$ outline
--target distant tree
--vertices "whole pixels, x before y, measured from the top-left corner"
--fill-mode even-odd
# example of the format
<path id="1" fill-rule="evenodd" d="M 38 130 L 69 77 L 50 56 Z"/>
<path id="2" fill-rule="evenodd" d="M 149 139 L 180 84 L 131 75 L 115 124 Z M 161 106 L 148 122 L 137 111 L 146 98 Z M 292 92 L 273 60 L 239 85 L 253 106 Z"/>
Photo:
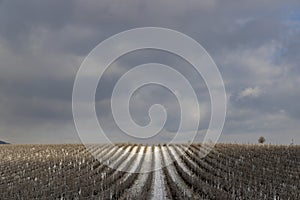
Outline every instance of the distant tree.
<path id="1" fill-rule="evenodd" d="M 267 140 L 262 136 L 260 136 L 258 140 L 259 143 L 262 144 Z"/>

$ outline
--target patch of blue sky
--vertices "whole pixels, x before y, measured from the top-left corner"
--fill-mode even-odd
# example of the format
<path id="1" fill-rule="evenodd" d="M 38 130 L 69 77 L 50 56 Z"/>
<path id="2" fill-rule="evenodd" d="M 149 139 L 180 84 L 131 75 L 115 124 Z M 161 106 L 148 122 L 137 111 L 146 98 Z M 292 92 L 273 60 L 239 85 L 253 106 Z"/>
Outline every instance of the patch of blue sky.
<path id="1" fill-rule="evenodd" d="M 300 6 L 294 9 L 292 10 L 294 11 L 288 12 L 290 13 L 286 16 L 284 20 L 286 21 L 288 26 L 296 31 L 296 30 L 299 31 L 300 29 Z"/>

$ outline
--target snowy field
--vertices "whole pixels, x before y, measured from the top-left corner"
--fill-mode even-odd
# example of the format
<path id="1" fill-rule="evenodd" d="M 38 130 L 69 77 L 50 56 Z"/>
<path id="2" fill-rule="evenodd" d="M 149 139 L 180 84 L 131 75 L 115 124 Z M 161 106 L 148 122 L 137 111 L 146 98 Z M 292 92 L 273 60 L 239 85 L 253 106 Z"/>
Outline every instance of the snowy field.
<path id="1" fill-rule="evenodd" d="M 87 148 L 82 145 L 0 145 L 0 155 L 1 159 L 0 166 L 0 199 L 142 199 L 235 199 L 300 199 L 300 146 L 292 146 L 252 145 L 218 144 L 205 158 L 200 157 L 207 149 L 199 144 L 187 145 L 183 144 L 169 145 L 142 145 L 128 144 L 106 145 L 91 145 Z"/>

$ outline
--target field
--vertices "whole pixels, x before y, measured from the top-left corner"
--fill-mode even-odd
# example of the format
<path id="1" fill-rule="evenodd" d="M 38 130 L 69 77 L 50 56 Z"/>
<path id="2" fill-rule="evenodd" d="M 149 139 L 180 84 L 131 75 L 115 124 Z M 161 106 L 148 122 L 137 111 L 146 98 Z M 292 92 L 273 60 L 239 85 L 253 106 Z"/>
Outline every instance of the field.
<path id="1" fill-rule="evenodd" d="M 289 199 L 293 200 L 300 199 L 300 146 L 292 146 L 254 145 L 218 144 L 205 158 L 200 157 L 207 150 L 205 146 L 194 144 L 190 146 L 182 144 L 170 145 L 139 145 L 129 144 L 107 145 L 90 145 L 87 150 L 84 145 L 0 145 L 0 199 L 141 199 L 260 199 Z M 108 164 L 124 171 L 120 171 L 107 166 Z M 91 155 L 97 154 L 98 160 Z M 172 164 L 160 169 L 168 163 Z"/>

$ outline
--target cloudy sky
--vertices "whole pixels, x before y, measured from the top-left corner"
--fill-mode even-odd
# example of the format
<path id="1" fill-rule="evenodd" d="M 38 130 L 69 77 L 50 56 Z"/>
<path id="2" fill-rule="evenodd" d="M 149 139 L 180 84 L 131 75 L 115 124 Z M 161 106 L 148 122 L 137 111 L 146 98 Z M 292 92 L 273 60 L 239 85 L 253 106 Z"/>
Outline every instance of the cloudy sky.
<path id="1" fill-rule="evenodd" d="M 85 57 L 98 43 L 111 36 L 127 29 L 149 26 L 170 28 L 181 32 L 197 40 L 207 51 L 217 64 L 224 80 L 228 100 L 226 121 L 220 142 L 230 142 L 257 143 L 257 137 L 264 135 L 268 143 L 288 144 L 292 142 L 300 144 L 300 88 L 300 3 L 296 0 L 270 0 L 228 1 L 216 0 L 190 1 L 168 0 L 140 1 L 132 0 L 112 1 L 108 0 L 96 1 L 66 1 L 54 0 L 36 1 L 0 0 L 0 140 L 8 141 L 12 143 L 69 143 L 80 142 L 72 117 L 72 90 L 76 73 Z M 112 64 L 99 83 L 96 96 L 96 108 L 100 123 L 115 141 L 122 140 L 118 129 L 113 122 L 109 104 L 113 87 L 120 76 L 134 66 L 150 62 L 162 63 L 173 67 L 186 76 L 195 88 L 201 109 L 201 120 L 199 130 L 199 135 L 205 131 L 210 117 L 209 93 L 202 79 L 193 75 L 193 71 L 188 63 L 169 53 L 155 50 L 142 50 L 123 56 Z M 160 103 L 165 106 L 168 112 L 168 117 L 164 130 L 155 140 L 162 142 L 168 141 L 173 132 L 177 130 L 180 117 L 178 103 L 173 94 L 163 88 L 155 86 L 148 86 L 143 88 L 132 97 L 131 107 L 133 119 L 139 124 L 146 125 L 149 120 L 147 113 L 150 106 L 155 103 Z"/>

